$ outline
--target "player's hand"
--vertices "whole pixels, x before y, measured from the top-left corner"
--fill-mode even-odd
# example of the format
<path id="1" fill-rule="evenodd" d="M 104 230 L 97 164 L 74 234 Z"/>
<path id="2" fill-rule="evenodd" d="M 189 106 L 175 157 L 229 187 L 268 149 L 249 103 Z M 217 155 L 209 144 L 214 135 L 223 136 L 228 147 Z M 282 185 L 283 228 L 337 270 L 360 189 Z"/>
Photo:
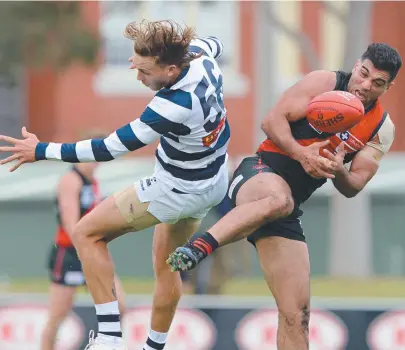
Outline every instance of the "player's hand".
<path id="1" fill-rule="evenodd" d="M 337 164 L 337 166 L 334 174 L 336 174 L 340 172 L 345 170 L 344 164 L 344 160 L 346 153 L 343 142 L 341 142 L 336 149 L 336 151 L 334 154 L 327 149 L 323 149 L 323 153 L 327 159 Z"/>
<path id="2" fill-rule="evenodd" d="M 329 144 L 329 140 L 320 142 L 316 142 L 308 146 L 303 147 L 298 159 L 305 171 L 311 176 L 318 179 L 327 178 L 333 179 L 335 177 L 335 173 L 338 166 L 337 161 L 329 159 L 320 155 L 320 149 L 327 146 Z"/>
<path id="3" fill-rule="evenodd" d="M 4 141 L 11 144 L 12 146 L 0 146 L 0 152 L 12 152 L 12 155 L 0 161 L 0 164 L 3 165 L 9 163 L 13 161 L 18 161 L 10 169 L 11 173 L 12 172 L 19 168 L 22 164 L 27 163 L 35 162 L 35 150 L 37 145 L 39 141 L 36 135 L 28 132 L 24 126 L 22 132 L 23 139 L 18 139 L 3 135 L 0 135 L 0 141 Z"/>

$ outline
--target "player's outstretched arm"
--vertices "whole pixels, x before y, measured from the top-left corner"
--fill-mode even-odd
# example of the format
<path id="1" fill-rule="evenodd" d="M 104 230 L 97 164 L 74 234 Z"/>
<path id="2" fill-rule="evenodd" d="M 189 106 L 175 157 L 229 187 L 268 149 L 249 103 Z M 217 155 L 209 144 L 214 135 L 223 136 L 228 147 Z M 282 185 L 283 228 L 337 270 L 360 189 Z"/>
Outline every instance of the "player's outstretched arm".
<path id="1" fill-rule="evenodd" d="M 84 140 L 74 143 L 54 143 L 40 142 L 35 134 L 29 133 L 24 126 L 22 130 L 23 139 L 16 139 L 8 136 L 0 135 L 0 139 L 13 145 L 0 147 L 0 152 L 12 152 L 13 154 L 0 162 L 1 166 L 13 161 L 17 161 L 9 171 L 13 171 L 25 163 L 29 163 L 41 160 L 58 160 L 71 163 L 86 162 L 97 162 L 108 161 L 128 152 L 142 147 L 147 144 L 141 141 L 136 135 L 135 128 L 140 121 L 136 120 L 117 130 L 105 138 Z"/>
<path id="2" fill-rule="evenodd" d="M 134 151 L 157 140 L 162 135 L 171 133 L 178 136 L 187 135 L 192 131 L 181 122 L 189 116 L 192 106 L 191 97 L 189 93 L 179 90 L 161 89 L 152 100 L 139 118 L 115 131 L 106 138 L 86 140 L 73 143 L 50 143 L 40 142 L 36 136 L 23 128 L 22 133 L 23 139 L 16 139 L 8 136 L 0 135 L 0 141 L 4 141 L 13 145 L 0 147 L 0 152 L 12 152 L 13 154 L 0 162 L 1 165 L 17 161 L 9 171 L 13 171 L 23 164 L 43 160 L 58 160 L 71 163 L 96 161 L 97 162 L 109 161 L 129 152 Z"/>

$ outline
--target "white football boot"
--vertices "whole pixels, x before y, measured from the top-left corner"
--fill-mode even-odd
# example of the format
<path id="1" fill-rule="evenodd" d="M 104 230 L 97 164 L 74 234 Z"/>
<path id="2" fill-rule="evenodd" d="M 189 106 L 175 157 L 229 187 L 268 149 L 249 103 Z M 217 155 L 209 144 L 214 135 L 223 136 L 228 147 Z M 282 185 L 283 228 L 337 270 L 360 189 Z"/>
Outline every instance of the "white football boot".
<path id="1" fill-rule="evenodd" d="M 103 338 L 99 337 L 95 337 L 95 335 L 94 331 L 90 331 L 89 338 L 89 342 L 87 346 L 86 346 L 84 350 L 128 350 L 124 343 L 124 339 L 116 338 L 116 341 L 112 342 L 106 342 Z"/>

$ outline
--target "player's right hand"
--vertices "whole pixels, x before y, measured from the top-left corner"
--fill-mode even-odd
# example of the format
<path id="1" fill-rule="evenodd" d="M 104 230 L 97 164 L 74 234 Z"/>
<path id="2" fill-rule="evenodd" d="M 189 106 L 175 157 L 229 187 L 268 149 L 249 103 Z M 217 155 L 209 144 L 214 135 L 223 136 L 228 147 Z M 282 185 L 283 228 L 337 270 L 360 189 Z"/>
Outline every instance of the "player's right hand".
<path id="1" fill-rule="evenodd" d="M 4 135 L 0 135 L 0 141 L 4 141 L 12 145 L 10 146 L 0 146 L 0 152 L 12 152 L 12 155 L 0 161 L 0 165 L 4 165 L 13 161 L 18 161 L 10 168 L 10 172 L 14 171 L 22 165 L 22 164 L 27 163 L 36 162 L 35 153 L 36 147 L 39 141 L 36 135 L 28 132 L 24 126 L 22 132 L 23 139 L 18 139 Z"/>
<path id="2" fill-rule="evenodd" d="M 331 179 L 335 178 L 334 172 L 335 174 L 338 164 L 334 161 L 332 161 L 320 155 L 320 149 L 327 146 L 329 144 L 329 140 L 320 142 L 316 142 L 308 146 L 302 148 L 300 153 L 297 158 L 306 172 L 311 176 L 318 179 L 327 178 Z"/>

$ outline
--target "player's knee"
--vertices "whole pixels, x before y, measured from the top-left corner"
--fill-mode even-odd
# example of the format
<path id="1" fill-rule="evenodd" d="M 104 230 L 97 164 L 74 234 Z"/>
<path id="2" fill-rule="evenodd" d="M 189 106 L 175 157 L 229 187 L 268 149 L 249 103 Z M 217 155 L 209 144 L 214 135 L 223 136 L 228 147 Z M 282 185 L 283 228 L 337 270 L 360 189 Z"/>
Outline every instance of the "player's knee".
<path id="1" fill-rule="evenodd" d="M 265 211 L 267 208 L 267 214 L 270 218 L 274 218 L 276 213 L 279 218 L 286 217 L 291 214 L 294 209 L 294 201 L 291 195 L 282 193 L 278 194 L 275 193 L 270 196 L 266 197 L 269 204 L 265 206 Z"/>
<path id="2" fill-rule="evenodd" d="M 76 249 L 79 249 L 88 243 L 89 239 L 89 235 L 84 228 L 83 225 L 79 222 L 74 228 L 71 234 L 72 243 L 73 243 Z"/>
<path id="3" fill-rule="evenodd" d="M 78 225 L 76 225 L 71 234 L 71 237 L 73 245 L 77 248 L 76 249 L 81 246 L 82 242 L 83 235 L 82 231 L 78 227 Z"/>
<path id="4" fill-rule="evenodd" d="M 280 324 L 287 328 L 291 330 L 295 329 L 300 331 L 300 333 L 307 334 L 309 329 L 310 312 L 309 305 L 305 304 L 299 307 L 279 308 L 279 318 Z"/>
<path id="5" fill-rule="evenodd" d="M 291 195 L 285 195 L 281 204 L 280 208 L 281 210 L 283 215 L 286 216 L 290 215 L 293 212 L 294 208 L 294 200 Z"/>

